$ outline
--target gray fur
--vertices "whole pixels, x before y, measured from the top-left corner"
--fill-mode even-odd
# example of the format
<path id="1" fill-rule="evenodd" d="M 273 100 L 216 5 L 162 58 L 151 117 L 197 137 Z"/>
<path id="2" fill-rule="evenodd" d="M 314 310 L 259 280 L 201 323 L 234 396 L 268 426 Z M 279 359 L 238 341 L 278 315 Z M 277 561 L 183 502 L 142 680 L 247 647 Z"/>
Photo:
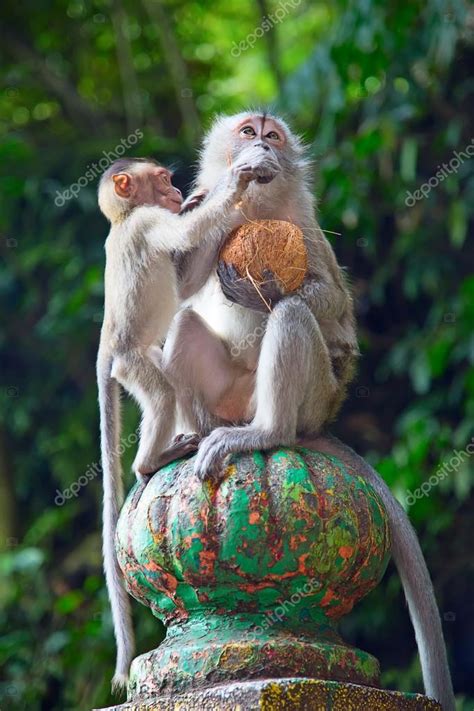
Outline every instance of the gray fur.
<path id="1" fill-rule="evenodd" d="M 120 411 L 120 396 L 118 383 L 110 377 L 111 363 L 99 350 L 97 369 L 101 431 L 101 445 L 104 497 L 103 502 L 103 550 L 104 568 L 111 607 L 116 638 L 117 651 L 116 666 L 112 684 L 114 690 L 126 685 L 129 667 L 134 654 L 134 639 L 129 598 L 123 584 L 122 574 L 117 561 L 115 550 L 115 537 L 112 532 L 116 531 L 118 517 L 123 500 L 123 488 L 119 449 Z"/>
<path id="2" fill-rule="evenodd" d="M 353 377 L 358 351 L 352 301 L 343 273 L 314 216 L 314 201 L 309 180 L 309 166 L 301 143 L 284 123 L 276 119 L 287 133 L 287 146 L 280 152 L 278 171 L 265 150 L 260 152 L 256 141 L 254 159 L 274 176 L 269 184 L 251 184 L 243 199 L 240 213 L 236 214 L 233 226 L 257 219 L 283 219 L 299 225 L 303 232 L 308 253 L 309 274 L 298 295 L 279 298 L 269 315 L 252 309 L 255 294 L 247 298 L 241 282 L 232 295 L 232 282 L 226 278 L 225 289 L 234 304 L 225 298 L 216 277 L 211 277 L 200 298 L 192 300 L 200 317 L 179 314 L 165 347 L 167 365 L 171 365 L 178 399 L 185 394 L 189 406 L 186 414 L 204 438 L 199 448 L 194 469 L 200 477 L 221 476 L 223 459 L 228 453 L 270 448 L 282 444 L 292 445 L 303 435 L 315 437 L 336 414 L 345 396 L 346 385 Z M 325 448 L 344 459 L 356 474 L 364 475 L 379 493 L 387 509 L 392 537 L 392 552 L 402 580 L 419 649 L 426 692 L 441 702 L 445 711 L 455 711 L 454 699 L 439 615 L 429 574 L 415 533 L 405 513 L 377 473 L 351 450 L 335 440 L 321 437 L 312 441 L 316 449 Z M 238 360 L 241 367 L 255 373 L 255 389 L 252 401 L 252 411 L 246 422 L 231 426 L 215 417 L 206 405 L 205 393 L 215 379 L 229 377 Z M 232 152 L 232 131 L 246 115 L 219 118 L 205 140 L 196 188 L 198 194 L 210 192 L 225 170 L 227 156 Z M 209 359 L 209 372 L 180 377 L 194 361 L 190 348 L 194 340 Z M 231 343 L 246 342 L 255 329 L 263 330 L 263 338 L 236 358 L 232 357 Z M 227 364 L 217 346 L 220 341 L 228 346 Z M 179 330 L 185 321 L 187 329 Z M 183 351 L 185 338 L 188 345 Z"/>
<path id="3" fill-rule="evenodd" d="M 258 441 L 260 448 L 271 447 L 283 437 L 286 444 L 294 443 L 298 435 L 317 431 L 335 416 L 344 398 L 346 386 L 353 374 L 358 353 L 352 299 L 332 249 L 315 219 L 315 207 L 310 181 L 310 163 L 302 143 L 279 118 L 270 116 L 280 127 L 286 138 L 282 150 L 268 149 L 258 137 L 243 148 L 234 148 L 233 131 L 247 115 L 243 113 L 236 116 L 218 118 L 205 140 L 196 187 L 197 195 L 210 193 L 222 179 L 229 159 L 248 161 L 266 183 L 253 182 L 243 196 L 240 207 L 235 212 L 233 226 L 257 219 L 280 219 L 295 223 L 302 229 L 308 254 L 308 274 L 304 284 L 297 294 L 279 299 L 269 316 L 260 351 L 243 355 L 245 367 L 256 369 L 256 386 L 253 400 L 254 408 L 250 423 L 240 428 L 221 426 L 205 438 L 200 446 L 195 467 L 200 478 L 219 473 L 224 455 L 237 451 L 250 451 Z M 200 295 L 192 300 L 192 305 L 204 318 L 211 334 L 213 328 L 237 337 L 251 333 L 268 316 L 248 309 L 253 305 L 252 299 L 246 300 L 242 293 L 243 281 L 235 288 L 238 304 L 231 308 L 214 274 L 208 281 Z M 199 414 L 199 398 L 193 396 L 194 421 L 211 420 L 202 401 Z M 231 358 L 227 368 L 234 367 Z M 176 383 L 179 398 L 179 379 Z"/>

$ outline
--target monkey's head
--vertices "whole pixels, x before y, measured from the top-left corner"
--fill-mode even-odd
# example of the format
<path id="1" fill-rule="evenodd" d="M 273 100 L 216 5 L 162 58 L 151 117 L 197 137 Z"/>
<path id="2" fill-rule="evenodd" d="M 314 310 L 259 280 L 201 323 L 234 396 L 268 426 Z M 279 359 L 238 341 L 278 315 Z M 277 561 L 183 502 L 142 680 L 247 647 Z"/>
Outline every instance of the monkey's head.
<path id="1" fill-rule="evenodd" d="M 182 192 L 172 184 L 170 171 L 150 158 L 124 158 L 116 161 L 105 171 L 99 183 L 98 196 L 99 206 L 104 215 L 113 223 L 122 219 L 136 207 L 144 205 L 157 205 L 174 213 L 179 213 L 182 202 Z"/>
<path id="2" fill-rule="evenodd" d="M 262 112 L 253 112 L 249 111 L 230 116 L 221 116 L 216 119 L 205 139 L 201 155 L 201 170 L 198 178 L 199 186 L 211 189 L 220 179 L 223 171 L 238 159 L 248 160 L 252 165 L 257 167 L 257 184 L 266 184 L 275 180 L 279 182 L 284 181 L 292 176 L 305 178 L 308 165 L 301 140 L 293 134 L 289 127 L 281 118 Z M 252 190 L 258 187 L 251 186 Z"/>

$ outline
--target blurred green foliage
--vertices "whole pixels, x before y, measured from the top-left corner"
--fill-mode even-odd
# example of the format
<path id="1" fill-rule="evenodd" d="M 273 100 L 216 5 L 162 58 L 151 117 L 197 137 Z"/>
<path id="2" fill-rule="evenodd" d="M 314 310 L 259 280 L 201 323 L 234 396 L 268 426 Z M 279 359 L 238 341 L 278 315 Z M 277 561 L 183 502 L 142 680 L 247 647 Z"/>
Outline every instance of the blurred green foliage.
<path id="1" fill-rule="evenodd" d="M 99 458 L 94 363 L 102 312 L 103 241 L 108 227 L 96 208 L 96 183 L 85 172 L 139 128 L 144 137 L 129 154 L 154 156 L 175 166 L 178 184 L 186 190 L 200 135 L 216 111 L 232 112 L 251 105 L 269 105 L 282 112 L 305 137 L 315 160 L 321 223 L 334 244 L 340 262 L 348 267 L 356 296 L 362 352 L 359 374 L 336 428 L 342 437 L 375 463 L 402 502 L 469 442 L 474 434 L 474 252 L 473 245 L 474 175 L 467 147 L 472 146 L 474 23 L 473 8 L 461 0 L 414 0 L 409 3 L 369 0 L 277 3 L 268 1 L 98 0 L 26 0 L 22 4 L 7 0 L 2 7 L 0 110 L 0 301 L 4 317 L 0 338 L 1 373 L 0 464 L 0 667 L 0 707 L 7 709 L 85 709 L 110 703 L 109 688 L 114 656 L 113 634 L 101 569 L 100 536 L 101 483 L 96 476 L 67 501 L 59 496 Z M 474 648 L 472 514 L 470 503 L 474 459 L 465 456 L 447 477 L 409 507 L 434 578 L 461 709 L 472 708 Z M 422 689 L 414 640 L 396 573 L 391 569 L 380 587 L 354 611 L 343 627 L 348 639 L 381 658 L 384 684 L 396 689 Z M 135 606 L 140 651 L 156 646 L 163 632 L 150 612 Z M 274 12 L 285 6 L 284 18 L 250 47 L 263 15 Z M 57 199 L 83 176 L 77 199 Z M 126 408 L 125 433 L 136 427 L 136 411 Z M 125 452 L 127 470 L 134 452 Z"/>

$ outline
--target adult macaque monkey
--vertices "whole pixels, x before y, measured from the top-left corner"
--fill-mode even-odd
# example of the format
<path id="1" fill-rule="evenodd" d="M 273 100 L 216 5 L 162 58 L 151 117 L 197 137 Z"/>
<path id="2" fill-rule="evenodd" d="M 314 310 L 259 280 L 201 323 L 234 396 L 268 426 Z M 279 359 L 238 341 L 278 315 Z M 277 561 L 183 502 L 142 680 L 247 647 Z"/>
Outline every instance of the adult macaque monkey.
<path id="1" fill-rule="evenodd" d="M 258 172 L 256 180 L 249 186 L 233 216 L 232 228 L 249 220 L 272 219 L 290 220 L 302 229 L 308 253 L 309 274 L 297 296 L 282 297 L 273 284 L 260 286 L 266 300 L 272 304 L 271 313 L 246 280 L 237 280 L 232 272 L 219 266 L 221 282 L 214 273 L 189 307 L 178 313 L 171 326 L 163 352 L 163 365 L 187 418 L 188 426 L 204 436 L 197 454 L 195 468 L 198 477 L 222 474 L 222 460 L 228 453 L 270 448 L 280 444 L 293 445 L 304 437 L 317 449 L 340 456 L 355 473 L 366 477 L 380 494 L 388 510 L 393 544 L 393 553 L 403 584 L 418 643 L 426 693 L 440 701 L 446 711 L 454 711 L 455 705 L 441 625 L 432 585 L 417 538 L 405 514 L 379 475 L 351 450 L 338 441 L 317 435 L 336 413 L 354 370 L 354 363 L 358 353 L 351 298 L 333 252 L 318 225 L 303 146 L 281 119 L 272 116 L 247 113 L 218 119 L 205 140 L 195 192 L 183 206 L 201 204 L 224 176 L 229 161 L 250 160 Z M 230 420 L 240 421 L 240 426 L 222 426 Z M 254 333 L 264 334 L 260 338 L 248 339 Z"/>
<path id="2" fill-rule="evenodd" d="M 181 192 L 172 185 L 170 171 L 149 159 L 121 159 L 113 164 L 102 177 L 99 188 L 99 206 L 112 225 L 106 243 L 105 296 L 104 316 L 97 362 L 97 371 L 101 427 L 101 445 L 104 488 L 103 521 L 103 544 L 104 564 L 117 644 L 117 660 L 113 686 L 125 684 L 133 651 L 133 635 L 128 597 L 123 585 L 114 549 L 115 530 L 123 495 L 119 448 L 120 437 L 119 383 L 136 399 L 142 410 L 140 443 L 133 467 L 138 479 L 144 480 L 166 462 L 161 455 L 171 437 L 174 426 L 175 400 L 172 388 L 155 363 L 170 322 L 178 307 L 178 285 L 172 255 L 202 245 L 205 252 L 216 251 L 230 224 L 228 216 L 253 176 L 249 163 L 239 162 L 225 171 L 219 184 L 204 204 L 188 215 L 178 216 L 182 201 Z M 183 275 L 188 293 L 200 286 L 185 269 Z M 188 451 L 185 439 L 178 442 L 168 459 Z M 194 252 L 195 263 L 199 264 L 199 252 Z M 154 362 L 147 356 L 152 353 Z"/>
<path id="3" fill-rule="evenodd" d="M 302 229 L 308 253 L 308 276 L 296 296 L 282 298 L 274 282 L 260 287 L 264 297 L 274 306 L 270 312 L 251 284 L 244 280 L 236 280 L 230 270 L 221 274 L 225 295 L 214 271 L 202 290 L 191 301 L 193 308 L 181 311 L 173 322 L 163 352 L 163 364 L 191 429 L 207 437 L 201 442 L 196 461 L 196 473 L 202 478 L 218 474 L 224 457 L 231 452 L 264 449 L 280 444 L 294 444 L 298 435 L 318 433 L 322 426 L 335 415 L 344 397 L 347 383 L 351 379 L 358 350 L 351 297 L 331 247 L 317 224 L 308 171 L 309 165 L 301 142 L 280 119 L 264 115 L 244 113 L 218 119 L 205 140 L 195 194 L 185 204 L 207 203 L 201 197 L 212 192 L 232 163 L 244 160 L 253 164 L 256 176 L 233 213 L 232 228 L 249 221 L 261 219 L 290 220 Z M 254 339 L 254 345 L 240 348 L 238 344 L 250 342 L 248 337 L 256 333 L 264 334 Z M 221 426 L 230 421 L 248 423 L 230 427 Z M 231 357 L 236 347 L 241 351 L 237 357 Z M 251 393 L 250 406 L 243 409 Z"/>

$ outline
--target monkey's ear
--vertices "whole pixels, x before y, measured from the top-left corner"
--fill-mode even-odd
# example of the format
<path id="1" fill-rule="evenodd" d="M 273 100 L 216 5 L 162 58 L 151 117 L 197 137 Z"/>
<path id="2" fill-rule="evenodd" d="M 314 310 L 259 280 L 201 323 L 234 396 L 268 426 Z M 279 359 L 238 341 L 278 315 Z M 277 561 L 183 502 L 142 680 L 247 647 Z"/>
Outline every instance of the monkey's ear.
<path id="1" fill-rule="evenodd" d="M 131 185 L 132 181 L 131 176 L 127 173 L 120 173 L 112 176 L 112 179 L 115 185 L 115 191 L 118 196 L 125 198 L 129 198 L 131 191 Z"/>

